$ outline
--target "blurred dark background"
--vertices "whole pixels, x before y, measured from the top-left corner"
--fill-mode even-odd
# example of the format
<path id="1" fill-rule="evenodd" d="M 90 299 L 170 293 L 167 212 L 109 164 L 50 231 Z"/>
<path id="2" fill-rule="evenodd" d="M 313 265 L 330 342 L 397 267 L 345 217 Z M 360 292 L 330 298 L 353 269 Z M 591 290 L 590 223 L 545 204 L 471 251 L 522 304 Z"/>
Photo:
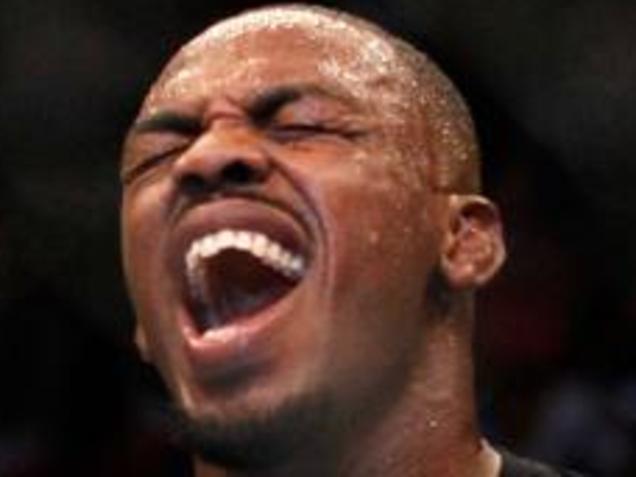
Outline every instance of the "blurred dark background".
<path id="1" fill-rule="evenodd" d="M 502 206 L 510 254 L 508 266 L 479 300 L 477 349 L 483 427 L 493 440 L 516 451 L 606 477 L 636 476 L 636 300 L 634 276 L 636 269 L 636 160 L 636 4 L 629 1 L 557 0 L 404 0 L 365 2 L 323 2 L 375 19 L 433 54 L 464 92 L 475 114 L 485 153 L 486 192 Z M 163 393 L 154 373 L 140 365 L 130 343 L 132 316 L 125 297 L 118 256 L 118 156 L 121 139 L 149 84 L 176 47 L 220 17 L 265 2 L 161 0 L 49 0 L 45 2 L 2 0 L 0 19 L 0 476 L 19 477 L 62 475 L 125 476 L 178 476 L 187 473 L 184 456 L 169 446 L 160 414 Z"/>

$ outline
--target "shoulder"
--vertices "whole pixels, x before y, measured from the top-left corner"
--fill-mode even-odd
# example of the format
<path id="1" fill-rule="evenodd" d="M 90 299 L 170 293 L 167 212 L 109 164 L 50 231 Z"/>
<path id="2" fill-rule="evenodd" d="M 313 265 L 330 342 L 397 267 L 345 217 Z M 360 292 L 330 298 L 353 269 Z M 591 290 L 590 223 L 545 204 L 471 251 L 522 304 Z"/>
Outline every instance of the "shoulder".
<path id="1" fill-rule="evenodd" d="M 503 449 L 497 449 L 502 458 L 502 469 L 499 477 L 586 477 L 582 475 L 571 471 L 558 469 L 539 462 L 517 456 Z"/>

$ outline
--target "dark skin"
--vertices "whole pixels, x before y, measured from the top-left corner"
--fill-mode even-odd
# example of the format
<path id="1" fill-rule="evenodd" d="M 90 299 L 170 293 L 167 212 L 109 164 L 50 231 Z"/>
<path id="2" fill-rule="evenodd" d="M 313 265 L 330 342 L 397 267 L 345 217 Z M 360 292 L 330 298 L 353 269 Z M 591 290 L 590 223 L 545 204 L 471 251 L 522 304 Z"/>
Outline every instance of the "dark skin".
<path id="1" fill-rule="evenodd" d="M 233 475 L 496 476 L 498 457 L 479 436 L 475 421 L 471 360 L 472 290 L 490 279 L 503 260 L 500 226 L 494 205 L 479 195 L 438 192 L 426 177 L 431 157 L 417 142 L 420 115 L 407 116 L 394 103 L 400 89 L 396 74 L 362 64 L 359 30 L 314 35 L 302 19 L 290 27 L 253 29 L 196 43 L 178 54 L 152 89 L 126 141 L 122 169 L 124 192 L 122 215 L 124 262 L 132 300 L 138 317 L 137 342 L 144 357 L 158 368 L 176 402 L 191 420 L 231 429 L 249 421 L 275 423 L 289 402 L 308 416 L 320 409 L 319 419 L 300 420 L 289 443 L 264 424 L 253 433 L 293 449 L 263 467 L 244 462 L 239 468 L 195 458 L 197 477 Z M 195 326 L 184 285 L 183 258 L 190 243 L 202 234 L 239 227 L 287 237 L 308 264 L 300 280 L 284 298 L 265 310 L 204 336 Z M 440 280 L 451 298 L 442 307 L 430 291 L 437 286 Z"/>

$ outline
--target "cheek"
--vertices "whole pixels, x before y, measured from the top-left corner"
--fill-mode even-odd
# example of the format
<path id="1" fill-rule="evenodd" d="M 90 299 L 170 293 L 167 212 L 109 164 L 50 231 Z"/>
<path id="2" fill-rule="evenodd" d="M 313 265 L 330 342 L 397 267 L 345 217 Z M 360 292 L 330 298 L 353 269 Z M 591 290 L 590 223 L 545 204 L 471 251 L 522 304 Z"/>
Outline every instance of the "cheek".
<path id="1" fill-rule="evenodd" d="M 165 214 L 163 205 L 165 201 L 165 195 L 160 187 L 148 187 L 142 190 L 132 191 L 125 195 L 122 207 L 122 250 L 124 270 L 133 301 L 136 307 L 145 300 L 148 294 L 153 288 L 153 278 L 158 276 L 156 268 L 158 264 L 157 258 L 163 241 L 162 232 L 165 228 L 164 218 Z"/>
<path id="2" fill-rule="evenodd" d="M 434 265 L 438 244 L 427 222 L 422 223 L 419 209 L 408 203 L 396 202 L 396 194 L 388 192 L 384 194 L 370 191 L 368 196 L 359 197 L 358 207 L 347 216 L 351 227 L 336 234 L 333 239 L 333 248 L 336 264 L 333 276 L 335 304 L 345 303 L 349 308 L 344 316 L 357 315 L 364 323 L 371 337 L 379 330 L 391 333 L 395 330 L 395 320 L 408 320 L 422 313 L 422 307 L 429 276 Z M 360 323 L 355 323 L 353 332 L 358 332 Z"/>
<path id="3" fill-rule="evenodd" d="M 324 199 L 327 212 L 328 248 L 342 266 L 338 271 L 338 277 L 344 284 L 359 280 L 364 272 L 364 281 L 374 290 L 390 288 L 392 282 L 408 280 L 421 283 L 435 259 L 439 245 L 428 209 L 430 205 L 422 190 L 402 182 L 383 171 L 363 180 L 363 186 L 357 181 L 342 181 L 326 193 Z"/>
<path id="4" fill-rule="evenodd" d="M 124 251 L 128 258 L 139 258 L 139 250 L 150 250 L 159 232 L 165 227 L 163 223 L 165 215 L 166 191 L 159 184 L 133 190 L 125 193 L 122 208 L 122 236 Z"/>
<path id="5" fill-rule="evenodd" d="M 122 206 L 122 241 L 125 273 L 129 292 L 138 325 L 140 325 L 147 341 L 150 359 L 163 375 L 166 381 L 172 389 L 176 389 L 176 384 L 172 382 L 172 354 L 179 348 L 176 338 L 177 334 L 170 329 L 169 284 L 161 278 L 166 276 L 162 256 L 162 250 L 167 230 L 166 215 L 166 206 L 169 192 L 159 184 L 153 185 L 125 194 Z"/>
<path id="6" fill-rule="evenodd" d="M 378 367 L 389 366 L 405 358 L 418 342 L 427 282 L 436 260 L 439 244 L 430 214 L 424 212 L 431 206 L 423 188 L 405 183 L 386 169 L 373 171 L 370 175 L 333 184 L 324 196 L 324 203 L 327 214 L 329 273 L 330 315 L 334 317 L 339 351 L 350 355 L 339 363 L 358 363 L 359 359 L 374 360 Z"/>

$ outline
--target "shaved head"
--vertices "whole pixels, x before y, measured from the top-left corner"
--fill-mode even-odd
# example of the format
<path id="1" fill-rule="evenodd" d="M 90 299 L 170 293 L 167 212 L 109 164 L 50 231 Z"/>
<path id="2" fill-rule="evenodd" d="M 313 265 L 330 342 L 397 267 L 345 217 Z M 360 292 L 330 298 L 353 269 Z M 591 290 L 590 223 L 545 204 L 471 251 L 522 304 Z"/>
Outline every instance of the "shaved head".
<path id="1" fill-rule="evenodd" d="M 255 32 L 300 29 L 318 39 L 328 39 L 354 45 L 358 54 L 353 63 L 344 65 L 335 59 L 322 65 L 325 72 L 364 96 L 367 101 L 383 101 L 388 110 L 383 111 L 384 120 L 412 121 L 409 151 L 402 152 L 426 157 L 425 170 L 421 171 L 431 186 L 440 192 L 455 193 L 474 193 L 480 190 L 480 166 L 479 149 L 470 112 L 464 100 L 452 82 L 428 55 L 373 23 L 347 13 L 319 6 L 295 4 L 254 9 L 214 24 L 182 48 L 171 61 L 157 81 L 163 93 L 179 95 L 184 82 L 189 81 L 193 73 L 188 65 L 198 62 L 216 46 Z M 370 84 L 360 83 L 360 74 L 373 69 L 378 75 Z M 382 89 L 385 83 L 389 83 L 391 87 Z M 152 102 L 152 93 L 146 103 Z"/>
<path id="2" fill-rule="evenodd" d="M 255 9 L 215 24 L 187 44 L 172 59 L 152 87 L 129 134 L 123 156 L 122 246 L 125 272 L 138 319 L 136 339 L 143 356 L 157 367 L 189 424 L 193 451 L 202 457 L 199 476 L 218 475 L 215 468 L 276 469 L 287 475 L 342 475 L 339 471 L 353 465 L 360 475 L 399 475 L 405 452 L 430 471 L 417 475 L 478 475 L 451 471 L 443 465 L 489 465 L 476 428 L 472 382 L 472 292 L 495 274 L 505 255 L 496 207 L 479 194 L 478 148 L 469 111 L 455 87 L 428 56 L 369 22 L 338 11 L 299 5 Z"/>

